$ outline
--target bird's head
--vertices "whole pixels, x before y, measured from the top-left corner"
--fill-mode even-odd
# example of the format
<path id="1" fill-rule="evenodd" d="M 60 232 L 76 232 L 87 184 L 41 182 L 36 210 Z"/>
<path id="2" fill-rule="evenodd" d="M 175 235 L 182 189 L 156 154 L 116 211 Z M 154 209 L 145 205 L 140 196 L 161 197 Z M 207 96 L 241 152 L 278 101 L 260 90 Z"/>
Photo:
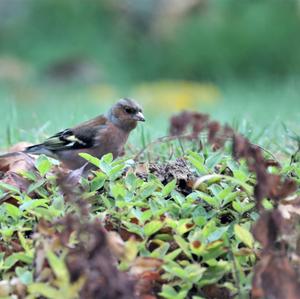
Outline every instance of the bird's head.
<path id="1" fill-rule="evenodd" d="M 133 100 L 131 99 L 126 98 L 122 98 L 112 107 L 109 113 L 108 118 L 116 125 L 121 128 L 125 130 L 129 130 L 129 131 L 135 128 L 136 126 L 138 121 L 145 121 L 144 115 L 143 115 L 141 106 Z"/>

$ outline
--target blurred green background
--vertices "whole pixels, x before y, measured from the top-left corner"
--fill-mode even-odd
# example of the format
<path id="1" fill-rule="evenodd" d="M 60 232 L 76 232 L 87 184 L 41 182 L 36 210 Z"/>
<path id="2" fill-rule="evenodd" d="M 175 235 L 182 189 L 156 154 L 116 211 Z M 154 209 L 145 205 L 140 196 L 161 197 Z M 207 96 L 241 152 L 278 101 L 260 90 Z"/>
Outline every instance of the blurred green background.
<path id="1" fill-rule="evenodd" d="M 99 0 L 0 0 L 0 105 L 1 117 L 0 146 L 6 146 L 20 140 L 35 141 L 66 127 L 105 111 L 113 101 L 124 96 L 135 98 L 144 105 L 148 121 L 144 128 L 151 138 L 166 135 L 169 115 L 182 109 L 195 109 L 210 113 L 218 120 L 231 123 L 242 123 L 246 120 L 262 129 L 284 121 L 299 131 L 300 107 L 300 0 Z M 141 134 L 140 128 L 135 134 Z"/>

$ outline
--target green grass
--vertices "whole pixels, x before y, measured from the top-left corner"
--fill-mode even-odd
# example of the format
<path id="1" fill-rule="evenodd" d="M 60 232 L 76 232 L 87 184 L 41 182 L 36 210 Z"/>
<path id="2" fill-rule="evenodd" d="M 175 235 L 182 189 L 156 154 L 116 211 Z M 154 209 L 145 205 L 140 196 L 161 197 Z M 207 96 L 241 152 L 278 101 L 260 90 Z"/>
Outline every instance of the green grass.
<path id="1" fill-rule="evenodd" d="M 45 83 L 30 83 L 25 85 L 3 86 L 0 93 L 0 105 L 3 112 L 0 122 L 0 146 L 5 147 L 21 140 L 36 142 L 57 131 L 73 125 L 106 111 L 111 104 L 119 97 L 134 95 L 131 88 L 122 88 L 114 87 L 115 94 L 107 96 L 95 91 L 93 86 L 83 85 L 67 85 L 51 84 Z M 277 82 L 265 80 L 260 80 L 248 82 L 226 81 L 216 85 L 220 92 L 220 96 L 216 102 L 209 105 L 199 103 L 197 110 L 209 113 L 211 117 L 219 121 L 228 123 L 236 127 L 241 127 L 246 123 L 254 126 L 256 132 L 260 132 L 266 128 L 278 135 L 278 125 L 283 122 L 292 127 L 299 133 L 300 105 L 299 97 L 300 88 L 297 84 L 297 78 Z M 168 120 L 174 110 L 168 111 L 167 107 L 161 109 L 159 96 L 152 94 L 150 102 L 145 102 L 143 98 L 137 98 L 144 106 L 147 121 L 142 128 L 151 139 L 167 135 Z M 133 135 L 132 141 L 139 139 L 142 131 L 138 130 Z"/>

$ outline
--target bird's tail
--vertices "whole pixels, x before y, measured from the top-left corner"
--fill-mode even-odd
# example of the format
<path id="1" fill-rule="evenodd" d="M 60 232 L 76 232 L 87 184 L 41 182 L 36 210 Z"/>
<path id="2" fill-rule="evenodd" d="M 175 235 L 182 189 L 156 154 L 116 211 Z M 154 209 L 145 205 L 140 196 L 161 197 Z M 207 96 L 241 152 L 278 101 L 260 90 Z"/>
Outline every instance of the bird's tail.
<path id="1" fill-rule="evenodd" d="M 24 152 L 24 153 L 31 154 L 37 154 L 42 148 L 42 144 L 38 144 L 36 145 L 30 146 L 25 149 Z"/>
<path id="2" fill-rule="evenodd" d="M 3 159 L 13 157 L 21 154 L 25 152 L 22 151 L 20 152 L 12 152 L 1 155 L 0 154 L 0 159 Z"/>
<path id="3" fill-rule="evenodd" d="M 56 156 L 53 151 L 49 150 L 42 142 L 41 144 L 39 144 L 27 147 L 24 151 L 25 154 L 39 155 L 43 154 L 50 157 L 55 158 L 56 158 Z"/>
<path id="4" fill-rule="evenodd" d="M 27 154 L 37 155 L 44 154 L 50 156 L 51 156 L 49 150 L 46 149 L 43 144 L 38 144 L 36 145 L 30 146 L 26 148 L 22 151 L 6 153 L 7 154 L 0 155 L 0 159 L 3 159 L 16 156 L 18 155 Z"/>

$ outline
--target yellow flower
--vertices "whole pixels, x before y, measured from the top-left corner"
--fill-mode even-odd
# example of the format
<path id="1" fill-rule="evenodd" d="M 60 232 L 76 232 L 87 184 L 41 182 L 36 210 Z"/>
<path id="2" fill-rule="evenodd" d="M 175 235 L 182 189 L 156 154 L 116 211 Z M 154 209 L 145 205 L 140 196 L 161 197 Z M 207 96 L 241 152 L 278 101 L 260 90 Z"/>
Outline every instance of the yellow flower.
<path id="1" fill-rule="evenodd" d="M 185 81 L 159 81 L 161 82 L 147 83 L 141 84 L 136 87 L 133 92 L 134 96 L 138 99 L 147 102 L 152 105 L 157 103 L 159 108 L 176 111 L 186 109 L 191 109 L 199 107 L 202 104 L 209 104 L 214 103 L 220 98 L 220 94 L 219 90 L 215 85 L 207 83 L 201 83 Z"/>

